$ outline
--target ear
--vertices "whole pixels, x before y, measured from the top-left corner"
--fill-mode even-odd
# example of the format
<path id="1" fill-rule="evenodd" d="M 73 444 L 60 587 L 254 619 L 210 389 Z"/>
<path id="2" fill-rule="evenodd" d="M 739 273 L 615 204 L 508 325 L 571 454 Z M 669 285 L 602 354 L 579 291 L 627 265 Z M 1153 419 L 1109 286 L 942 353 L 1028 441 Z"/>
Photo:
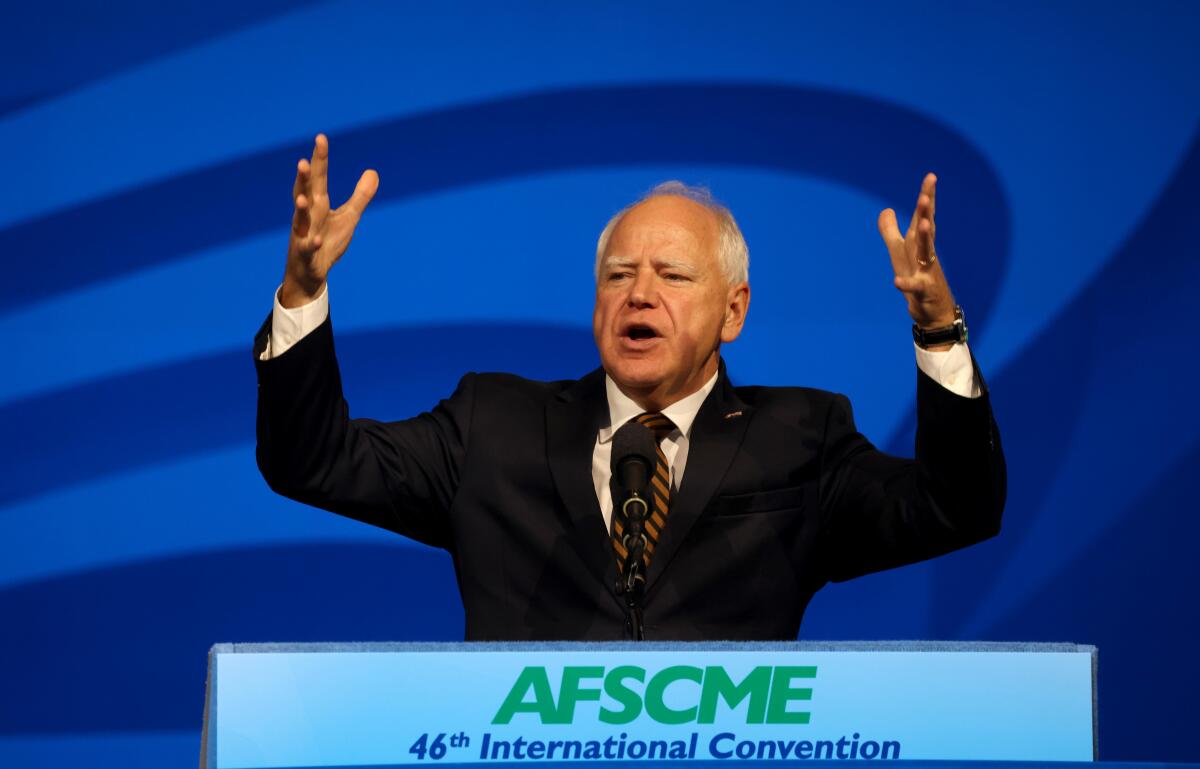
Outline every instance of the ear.
<path id="1" fill-rule="evenodd" d="M 725 315 L 721 333 L 721 342 L 726 343 L 733 342 L 741 333 L 746 317 L 750 300 L 750 288 L 748 283 L 744 281 L 730 287 L 727 294 Z"/>

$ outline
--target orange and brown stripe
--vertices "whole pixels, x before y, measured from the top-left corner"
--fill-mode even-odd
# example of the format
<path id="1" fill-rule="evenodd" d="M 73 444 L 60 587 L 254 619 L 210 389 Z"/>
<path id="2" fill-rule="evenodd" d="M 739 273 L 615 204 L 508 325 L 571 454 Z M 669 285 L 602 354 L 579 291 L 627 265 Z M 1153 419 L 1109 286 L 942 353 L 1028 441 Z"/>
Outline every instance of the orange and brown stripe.
<path id="1" fill-rule="evenodd" d="M 634 420 L 654 432 L 656 441 L 657 463 L 652 481 L 654 505 L 651 515 L 645 526 L 646 546 L 643 562 L 643 572 L 648 567 L 650 558 L 665 526 L 670 507 L 671 496 L 669 464 L 661 447 L 662 440 L 674 430 L 675 426 L 670 419 L 659 412 L 639 414 Z M 628 552 L 621 542 L 624 532 L 624 526 L 614 505 L 613 535 L 612 539 L 619 571 L 623 571 L 624 561 Z"/>

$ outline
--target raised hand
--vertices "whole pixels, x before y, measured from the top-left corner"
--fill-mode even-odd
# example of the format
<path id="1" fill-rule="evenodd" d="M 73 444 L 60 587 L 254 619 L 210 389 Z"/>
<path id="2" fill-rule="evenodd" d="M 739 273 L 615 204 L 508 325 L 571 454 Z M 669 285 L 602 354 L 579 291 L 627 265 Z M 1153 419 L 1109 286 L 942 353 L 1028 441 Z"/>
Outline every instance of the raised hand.
<path id="1" fill-rule="evenodd" d="M 328 163 L 328 140 L 324 134 L 317 134 L 311 159 L 301 159 L 298 163 L 293 192 L 294 212 L 283 285 L 280 292 L 280 302 L 285 307 L 296 307 L 310 302 L 322 292 L 329 271 L 346 250 L 364 210 L 378 188 L 379 178 L 375 170 L 366 170 L 361 176 L 351 197 L 337 209 L 331 210 L 327 189 Z"/>
<path id="2" fill-rule="evenodd" d="M 934 220 L 937 177 L 930 173 L 925 176 L 913 215 L 906 233 L 901 237 L 894 210 L 889 208 L 881 212 L 878 219 L 879 231 L 888 249 L 895 274 L 894 284 L 906 297 L 909 312 L 915 323 L 926 329 L 945 327 L 953 324 L 955 302 L 934 248 L 935 226 Z"/>

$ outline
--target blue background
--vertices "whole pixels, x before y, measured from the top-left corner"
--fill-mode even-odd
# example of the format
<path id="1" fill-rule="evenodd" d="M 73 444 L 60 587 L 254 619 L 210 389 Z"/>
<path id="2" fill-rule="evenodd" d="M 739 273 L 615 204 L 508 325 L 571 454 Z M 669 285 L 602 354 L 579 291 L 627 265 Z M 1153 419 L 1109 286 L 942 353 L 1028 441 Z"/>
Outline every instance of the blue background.
<path id="1" fill-rule="evenodd" d="M 5 7 L 9 40 L 0 51 L 0 134 L 5 182 L 0 188 L 0 335 L 9 347 L 0 381 L 0 619 L 0 765 L 192 765 L 198 749 L 206 650 L 215 641 L 460 639 L 462 614 L 448 558 L 390 534 L 273 496 L 253 463 L 254 374 L 248 349 L 283 269 L 294 167 L 318 130 L 331 136 L 331 196 L 344 200 L 363 167 L 378 168 L 382 185 L 330 287 L 347 394 L 354 414 L 396 419 L 432 406 L 467 370 L 506 370 L 543 378 L 576 377 L 597 365 L 589 328 L 595 236 L 613 211 L 666 177 L 709 185 L 736 213 L 750 243 L 753 299 L 746 333 L 725 352 L 735 382 L 833 388 L 852 397 L 861 429 L 885 449 L 910 452 L 915 374 L 906 313 L 874 224 L 880 208 L 895 206 L 905 221 L 924 171 L 939 173 L 939 250 L 990 385 L 1010 464 L 1009 504 L 1000 538 L 938 560 L 825 589 L 809 609 L 801 637 L 1072 641 L 1099 645 L 1102 759 L 1197 759 L 1189 727 L 1200 675 L 1189 651 L 1200 622 L 1193 477 L 1200 465 L 1194 360 L 1200 155 L 1197 5 L 947 3 L 418 3 L 293 4 L 270 1 L 148 3 L 113 0 L 102 5 L 54 2 Z"/>

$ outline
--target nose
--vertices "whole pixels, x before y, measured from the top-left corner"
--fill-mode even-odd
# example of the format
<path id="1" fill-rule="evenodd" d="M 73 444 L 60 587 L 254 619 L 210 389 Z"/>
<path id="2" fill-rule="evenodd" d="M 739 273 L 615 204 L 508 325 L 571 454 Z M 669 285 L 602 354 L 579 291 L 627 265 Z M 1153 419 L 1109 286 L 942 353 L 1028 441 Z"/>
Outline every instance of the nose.
<path id="1" fill-rule="evenodd" d="M 657 302 L 657 297 L 656 277 L 653 271 L 639 270 L 631 287 L 629 301 L 631 307 L 638 308 L 653 307 Z"/>

